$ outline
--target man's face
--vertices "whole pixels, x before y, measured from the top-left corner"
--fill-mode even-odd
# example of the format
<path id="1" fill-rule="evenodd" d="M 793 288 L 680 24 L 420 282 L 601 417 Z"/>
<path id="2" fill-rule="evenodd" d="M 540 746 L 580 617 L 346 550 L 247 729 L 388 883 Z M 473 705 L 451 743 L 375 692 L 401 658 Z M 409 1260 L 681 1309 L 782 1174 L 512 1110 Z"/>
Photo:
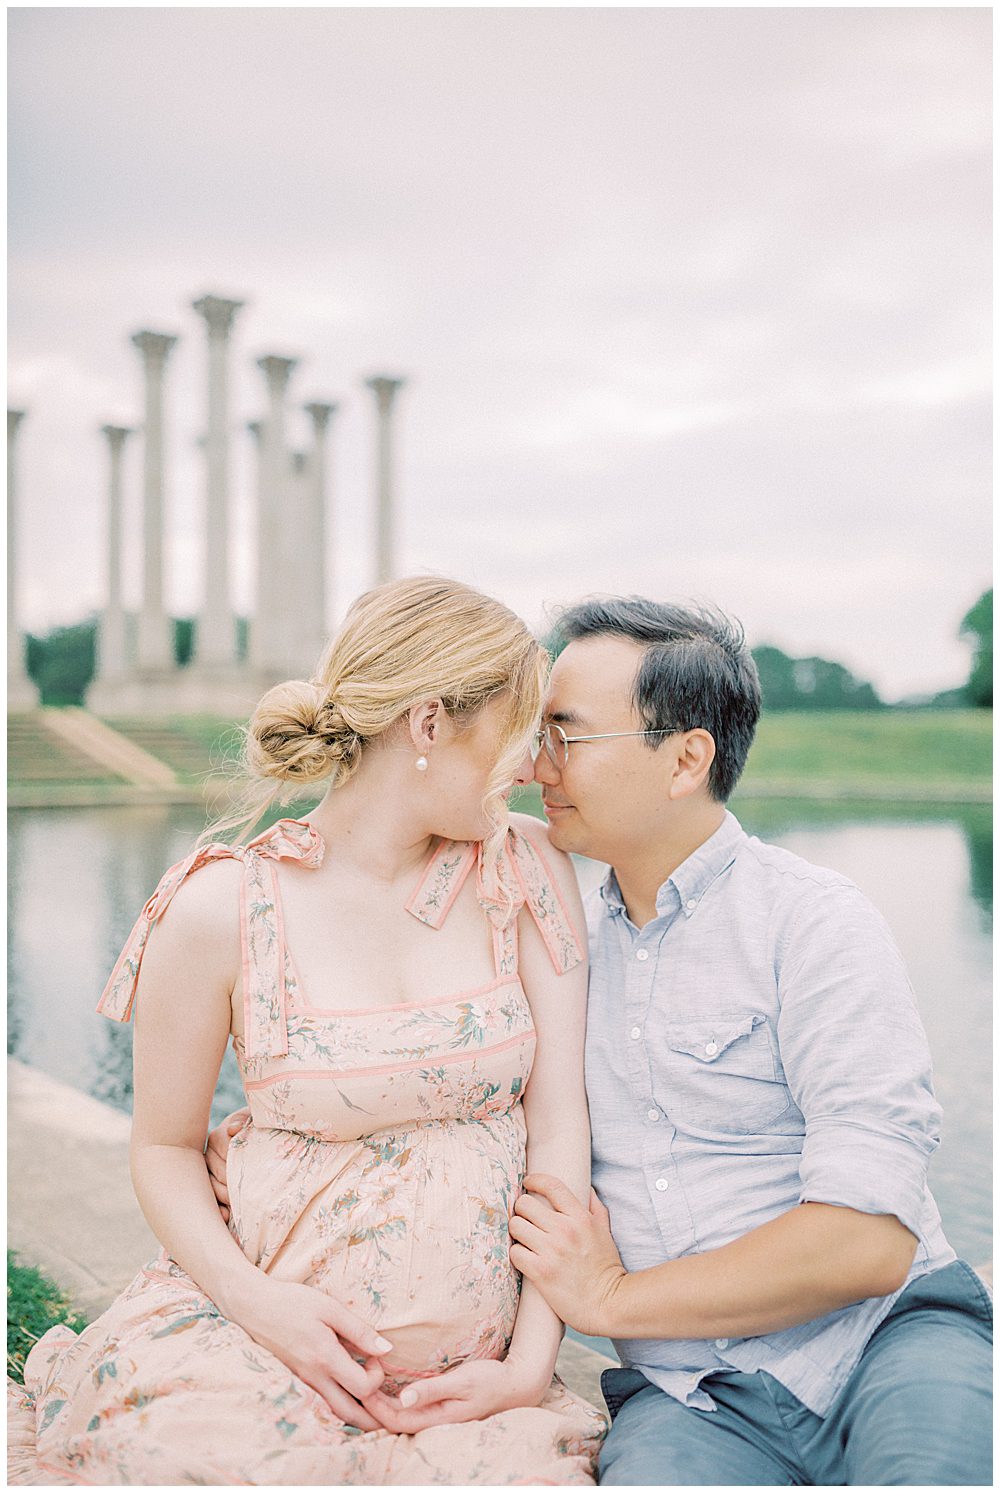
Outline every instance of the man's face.
<path id="1" fill-rule="evenodd" d="M 675 737 L 622 736 L 570 744 L 567 765 L 557 769 L 543 749 L 535 763 L 535 777 L 541 786 L 553 844 L 560 849 L 611 863 L 635 855 L 637 848 L 654 837 L 670 812 L 669 784 L 676 762 Z M 570 642 L 554 665 L 542 720 L 560 725 L 569 737 L 644 730 L 644 724 L 632 704 L 632 689 L 644 650 L 641 645 L 617 636 L 603 635 Z"/>

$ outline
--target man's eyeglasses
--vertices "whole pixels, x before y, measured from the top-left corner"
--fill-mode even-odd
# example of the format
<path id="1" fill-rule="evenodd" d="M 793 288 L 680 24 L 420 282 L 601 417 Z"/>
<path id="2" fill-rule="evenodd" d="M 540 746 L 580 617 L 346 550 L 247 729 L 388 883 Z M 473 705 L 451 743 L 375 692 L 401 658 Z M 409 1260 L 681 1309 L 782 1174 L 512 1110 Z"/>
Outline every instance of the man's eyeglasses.
<path id="1" fill-rule="evenodd" d="M 549 760 L 557 770 L 561 771 L 568 765 L 570 745 L 579 742 L 627 737 L 672 734 L 679 728 L 673 727 L 631 732 L 601 733 L 570 737 L 565 732 L 562 727 L 554 723 L 549 723 L 535 733 L 535 757 L 544 749 Z"/>

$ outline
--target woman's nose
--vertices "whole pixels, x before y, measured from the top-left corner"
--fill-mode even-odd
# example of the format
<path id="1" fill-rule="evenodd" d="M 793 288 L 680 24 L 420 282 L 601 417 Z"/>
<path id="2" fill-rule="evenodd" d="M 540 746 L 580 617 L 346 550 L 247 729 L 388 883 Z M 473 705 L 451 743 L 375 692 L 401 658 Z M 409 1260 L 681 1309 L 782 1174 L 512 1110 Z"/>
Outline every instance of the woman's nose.
<path id="1" fill-rule="evenodd" d="M 534 775 L 534 762 L 532 753 L 529 749 L 524 755 L 519 765 L 515 779 L 517 785 L 523 787 L 533 781 Z"/>

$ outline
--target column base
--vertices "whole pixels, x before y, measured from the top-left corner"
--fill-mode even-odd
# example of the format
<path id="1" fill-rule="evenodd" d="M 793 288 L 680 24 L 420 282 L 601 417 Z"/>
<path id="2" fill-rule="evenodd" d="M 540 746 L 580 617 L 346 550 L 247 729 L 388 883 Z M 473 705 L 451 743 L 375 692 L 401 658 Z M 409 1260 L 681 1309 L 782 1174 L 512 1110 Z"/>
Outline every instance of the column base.
<path id="1" fill-rule="evenodd" d="M 96 715 L 178 716 L 199 715 L 236 719 L 246 718 L 259 697 L 244 671 L 237 668 L 209 671 L 192 667 L 165 671 L 144 670 L 118 678 L 95 679 L 87 691 L 86 708 Z"/>
<path id="2" fill-rule="evenodd" d="M 7 683 L 7 713 L 22 712 L 40 709 L 40 698 L 38 688 L 26 673 L 8 674 Z"/>

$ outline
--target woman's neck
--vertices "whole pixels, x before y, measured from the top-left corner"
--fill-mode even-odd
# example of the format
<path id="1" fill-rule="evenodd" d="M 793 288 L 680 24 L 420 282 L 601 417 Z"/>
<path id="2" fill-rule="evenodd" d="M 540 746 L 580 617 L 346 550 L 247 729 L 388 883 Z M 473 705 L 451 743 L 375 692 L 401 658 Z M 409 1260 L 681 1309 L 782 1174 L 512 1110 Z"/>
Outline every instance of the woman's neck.
<path id="1" fill-rule="evenodd" d="M 342 786 L 332 785 L 308 818 L 325 841 L 327 862 L 343 865 L 377 883 L 390 884 L 410 877 L 428 858 L 434 837 L 417 823 L 397 770 L 370 759 Z"/>

